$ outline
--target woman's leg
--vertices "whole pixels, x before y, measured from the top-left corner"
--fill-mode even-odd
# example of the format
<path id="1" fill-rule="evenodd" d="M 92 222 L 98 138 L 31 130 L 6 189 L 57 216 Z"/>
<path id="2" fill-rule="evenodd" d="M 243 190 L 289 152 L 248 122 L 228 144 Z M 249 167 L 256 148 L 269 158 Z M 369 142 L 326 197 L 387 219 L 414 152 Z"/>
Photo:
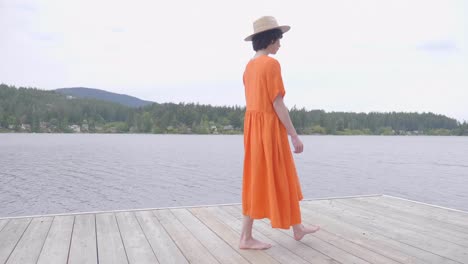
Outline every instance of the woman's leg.
<path id="1" fill-rule="evenodd" d="M 244 215 L 241 236 L 239 246 L 240 249 L 267 249 L 271 247 L 273 245 L 266 243 L 257 240 L 252 237 L 253 219 L 248 216 Z"/>
<path id="2" fill-rule="evenodd" d="M 305 235 L 317 232 L 320 228 L 319 226 L 314 226 L 316 225 L 310 226 L 305 226 L 301 224 L 297 224 L 293 226 L 293 228 L 294 238 L 298 241 L 302 239 Z"/>

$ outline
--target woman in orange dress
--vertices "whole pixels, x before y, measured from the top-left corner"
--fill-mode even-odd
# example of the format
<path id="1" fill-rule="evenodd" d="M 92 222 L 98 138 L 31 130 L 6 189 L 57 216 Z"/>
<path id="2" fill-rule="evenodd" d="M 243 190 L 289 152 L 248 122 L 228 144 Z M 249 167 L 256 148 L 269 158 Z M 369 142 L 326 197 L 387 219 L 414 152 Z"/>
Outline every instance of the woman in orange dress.
<path id="1" fill-rule="evenodd" d="M 244 148 L 245 152 L 244 163 L 242 201 L 244 219 L 239 248 L 244 249 L 264 249 L 271 248 L 270 244 L 252 238 L 252 230 L 254 219 L 270 218 L 272 228 L 288 229 L 292 226 L 295 239 L 300 240 L 305 235 L 318 231 L 318 226 L 307 227 L 301 224 L 301 216 L 299 202 L 303 197 L 288 139 L 289 134 L 295 153 L 301 153 L 303 149 L 303 144 L 299 138 L 291 121 L 288 110 L 283 102 L 283 98 L 285 94 L 279 62 L 268 55 L 277 53 L 283 33 L 287 32 L 291 28 L 287 26 L 279 26 L 274 17 L 262 17 L 254 22 L 254 34 L 247 37 L 245 41 L 252 41 L 253 47 L 256 53 L 246 66 L 243 78 L 246 101 L 246 110 L 244 124 Z"/>

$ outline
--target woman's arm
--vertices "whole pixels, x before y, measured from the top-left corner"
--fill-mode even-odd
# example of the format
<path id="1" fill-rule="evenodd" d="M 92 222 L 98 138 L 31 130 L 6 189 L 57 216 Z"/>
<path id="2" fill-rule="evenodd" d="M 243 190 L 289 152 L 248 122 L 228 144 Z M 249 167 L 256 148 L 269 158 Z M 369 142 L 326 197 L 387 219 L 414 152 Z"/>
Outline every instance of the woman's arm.
<path id="1" fill-rule="evenodd" d="M 303 144 L 301 140 L 299 138 L 290 118 L 288 109 L 287 108 L 284 103 L 282 95 L 278 95 L 275 99 L 273 103 L 273 106 L 278 117 L 286 129 L 288 134 L 291 136 L 291 140 L 293 144 L 294 148 L 294 153 L 299 153 L 303 152 Z"/>

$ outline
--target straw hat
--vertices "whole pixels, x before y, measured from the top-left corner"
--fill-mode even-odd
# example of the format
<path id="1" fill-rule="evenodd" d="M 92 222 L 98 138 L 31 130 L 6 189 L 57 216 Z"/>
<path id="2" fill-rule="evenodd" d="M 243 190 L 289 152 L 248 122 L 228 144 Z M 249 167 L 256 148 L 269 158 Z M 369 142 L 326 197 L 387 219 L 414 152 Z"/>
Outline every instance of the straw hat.
<path id="1" fill-rule="evenodd" d="M 279 26 L 279 25 L 275 18 L 271 16 L 264 16 L 254 21 L 253 25 L 254 33 L 250 35 L 243 40 L 247 41 L 251 41 L 254 35 L 269 30 L 278 28 L 279 29 L 284 33 L 290 30 L 291 27 L 287 25 Z"/>

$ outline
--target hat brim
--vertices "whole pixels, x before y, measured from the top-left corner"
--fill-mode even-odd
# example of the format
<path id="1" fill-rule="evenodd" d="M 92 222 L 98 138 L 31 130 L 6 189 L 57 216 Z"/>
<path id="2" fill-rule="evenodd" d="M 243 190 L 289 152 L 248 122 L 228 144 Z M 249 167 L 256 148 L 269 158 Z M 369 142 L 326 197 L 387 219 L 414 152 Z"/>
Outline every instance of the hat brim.
<path id="1" fill-rule="evenodd" d="M 279 29 L 283 32 L 281 33 L 285 33 L 289 31 L 291 27 L 286 25 L 281 26 L 275 27 L 260 31 L 250 35 L 243 40 L 246 41 L 252 41 L 253 37 L 258 34 L 269 30 L 275 29 Z"/>

